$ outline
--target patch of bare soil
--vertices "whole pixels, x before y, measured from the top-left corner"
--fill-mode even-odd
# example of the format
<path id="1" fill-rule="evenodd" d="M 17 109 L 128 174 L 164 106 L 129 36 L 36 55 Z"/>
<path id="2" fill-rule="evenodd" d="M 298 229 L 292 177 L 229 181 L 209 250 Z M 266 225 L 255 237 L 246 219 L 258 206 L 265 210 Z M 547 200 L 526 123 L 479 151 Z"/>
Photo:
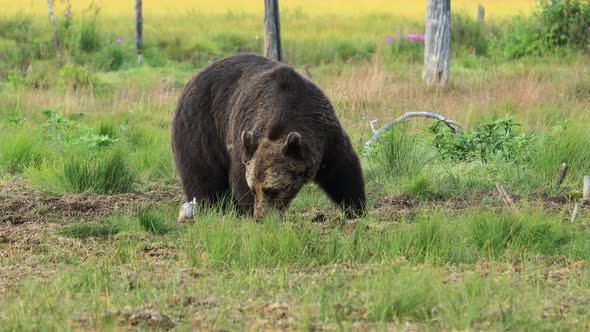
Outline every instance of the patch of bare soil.
<path id="1" fill-rule="evenodd" d="M 133 309 L 126 309 L 120 316 L 120 325 L 126 325 L 136 327 L 149 326 L 147 327 L 168 330 L 169 330 L 175 327 L 174 323 L 168 316 L 163 314 L 155 308 L 148 306 L 148 307 Z"/>
<path id="2" fill-rule="evenodd" d="M 28 188 L 24 180 L 20 179 L 14 179 L 0 185 L 0 225 L 5 224 L 16 225 L 31 222 L 52 222 L 65 223 L 79 218 L 94 219 L 101 218 L 114 213 L 128 211 L 140 205 L 156 205 L 163 202 L 181 201 L 180 192 L 162 191 L 155 190 L 142 193 L 128 193 L 109 195 L 101 195 L 86 193 L 69 193 L 62 196 L 48 196 L 37 190 Z"/>
<path id="3" fill-rule="evenodd" d="M 480 191 L 479 192 L 467 193 L 464 196 L 445 199 L 438 199 L 425 201 L 411 195 L 391 196 L 382 197 L 377 200 L 374 211 L 381 219 L 385 218 L 394 221 L 402 217 L 407 217 L 412 215 L 422 208 L 443 208 L 453 211 L 459 212 L 471 208 L 481 208 L 500 211 L 507 208 L 496 191 Z M 573 203 L 566 196 L 550 196 L 544 193 L 524 197 L 517 195 L 510 195 L 517 206 L 525 200 L 533 202 L 538 202 L 542 205 L 543 209 L 549 212 L 558 212 L 573 207 Z"/>

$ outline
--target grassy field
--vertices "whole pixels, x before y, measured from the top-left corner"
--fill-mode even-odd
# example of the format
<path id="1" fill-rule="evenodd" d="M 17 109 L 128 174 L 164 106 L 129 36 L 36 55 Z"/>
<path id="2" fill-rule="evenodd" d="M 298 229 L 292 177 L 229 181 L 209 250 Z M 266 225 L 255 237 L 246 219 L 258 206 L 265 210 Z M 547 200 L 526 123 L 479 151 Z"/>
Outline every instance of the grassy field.
<path id="1" fill-rule="evenodd" d="M 422 28 L 420 8 L 400 4 L 395 12 L 384 10 L 385 1 L 372 0 L 358 12 L 349 1 L 284 1 L 287 61 L 303 74 L 308 75 L 325 91 L 363 160 L 370 210 L 365 218 L 347 220 L 314 185 L 306 186 L 283 217 L 271 216 L 258 222 L 221 209 L 199 209 L 194 223 L 177 224 L 175 220 L 182 198 L 171 155 L 169 129 L 174 106 L 182 87 L 193 74 L 213 58 L 241 51 L 257 51 L 261 43 L 249 41 L 261 28 L 257 9 L 235 0 L 242 13 L 227 13 L 228 0 L 206 6 L 209 12 L 188 12 L 206 1 L 178 1 L 175 9 L 146 7 L 147 14 L 161 17 L 146 26 L 147 64 L 135 65 L 131 27 L 121 2 L 103 1 L 98 27 L 100 39 L 98 49 L 81 52 L 85 22 L 74 6 L 74 33 L 62 31 L 69 54 L 65 64 L 58 64 L 47 42 L 46 19 L 33 16 L 28 27 L 14 28 L 14 16 L 25 4 L 2 1 L 6 25 L 21 35 L 14 39 L 0 31 L 0 183 L 0 331 L 156 329 L 169 330 L 590 330 L 590 209 L 584 204 L 575 222 L 570 222 L 574 204 L 580 201 L 583 175 L 590 175 L 590 60 L 587 53 L 569 50 L 508 60 L 491 52 L 482 56 L 467 49 L 453 53 L 450 84 L 443 88 L 425 87 L 421 80 L 421 44 L 385 44 L 382 37 L 395 34 L 397 25 L 410 32 Z M 363 144 L 373 135 L 369 121 L 379 127 L 408 111 L 434 111 L 465 125 L 469 132 L 456 136 L 428 119 L 413 119 L 393 130 L 368 152 Z M 527 1 L 483 1 L 492 17 L 497 9 L 499 18 L 528 7 Z M 37 52 L 27 63 L 25 45 L 18 57 L 2 48 L 2 41 L 15 40 L 14 46 L 39 37 Z M 517 207 L 506 207 L 496 190 L 497 183 L 504 186 Z M 570 165 L 566 180 L 557 187 L 557 176 L 562 162 Z M 25 8 L 34 15 L 43 14 L 43 4 L 36 1 Z M 119 67 L 104 67 L 103 59 L 119 59 L 114 54 L 123 57 Z M 177 49 L 162 42 L 180 39 Z M 314 14 L 297 11 L 297 6 L 313 9 Z M 58 4 L 59 20 L 63 22 L 63 4 Z M 341 16 L 330 14 L 335 7 Z"/>

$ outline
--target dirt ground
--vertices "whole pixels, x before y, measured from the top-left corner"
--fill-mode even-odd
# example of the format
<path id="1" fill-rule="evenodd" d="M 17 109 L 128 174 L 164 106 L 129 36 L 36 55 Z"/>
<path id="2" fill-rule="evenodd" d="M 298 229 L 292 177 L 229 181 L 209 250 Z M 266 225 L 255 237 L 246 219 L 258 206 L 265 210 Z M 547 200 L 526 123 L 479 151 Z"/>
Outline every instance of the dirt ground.
<path id="1" fill-rule="evenodd" d="M 19 243 L 25 246 L 38 242 L 41 235 L 57 226 L 81 220 L 91 221 L 98 220 L 114 214 L 128 213 L 140 206 L 156 206 L 168 204 L 180 204 L 182 197 L 180 190 L 157 190 L 109 195 L 101 195 L 86 193 L 70 193 L 59 196 L 52 196 L 35 189 L 31 189 L 23 179 L 12 179 L 0 184 L 0 243 Z M 376 198 L 374 207 L 370 213 L 374 214 L 378 222 L 410 222 L 420 209 L 429 208 L 440 208 L 455 214 L 470 208 L 481 208 L 495 210 L 508 209 L 495 191 L 480 191 L 460 197 L 423 201 L 410 195 L 388 196 Z M 566 196 L 552 197 L 543 194 L 527 197 L 527 201 L 540 203 L 546 211 L 563 215 L 564 220 L 570 220 L 574 204 Z M 300 214 L 314 222 L 328 224 L 343 222 L 335 209 L 324 211 L 314 208 L 304 211 L 289 211 L 287 215 Z M 517 195 L 511 195 L 514 202 L 518 205 L 524 198 Z M 590 210 L 587 205 L 583 210 Z"/>
<path id="2" fill-rule="evenodd" d="M 60 196 L 54 196 L 46 195 L 38 190 L 30 189 L 22 179 L 14 179 L 0 185 L 0 224 L 18 225 L 29 222 L 40 223 L 54 222 L 62 224 L 81 219 L 93 220 L 117 213 L 122 213 L 142 205 L 155 205 L 177 201 L 181 201 L 181 192 L 163 191 L 156 190 L 143 193 L 128 193 L 109 195 L 99 195 L 87 193 L 70 193 Z"/>
<path id="3" fill-rule="evenodd" d="M 137 192 L 108 195 L 101 195 L 86 193 L 70 193 L 59 196 L 47 195 L 40 191 L 29 187 L 23 179 L 12 179 L 0 185 L 0 228 L 28 223 L 51 223 L 64 224 L 78 220 L 97 220 L 113 214 L 128 212 L 139 206 L 148 205 L 153 206 L 176 203 L 180 204 L 182 197 L 180 190 L 153 190 L 141 193 Z M 507 208 L 501 200 L 495 191 L 481 191 L 447 199 L 438 199 L 423 201 L 410 195 L 378 197 L 372 211 L 380 221 L 394 221 L 401 216 L 405 216 L 423 208 L 443 208 L 453 212 L 458 212 L 475 207 L 500 210 Z M 545 210 L 555 213 L 561 211 L 566 215 L 572 210 L 574 203 L 564 196 L 551 197 L 545 194 L 539 194 L 527 197 L 528 201 L 539 202 Z M 326 221 L 326 217 L 323 212 L 315 211 L 305 211 L 304 215 L 312 215 L 313 221 Z M 524 198 L 516 195 L 510 195 L 517 205 Z"/>

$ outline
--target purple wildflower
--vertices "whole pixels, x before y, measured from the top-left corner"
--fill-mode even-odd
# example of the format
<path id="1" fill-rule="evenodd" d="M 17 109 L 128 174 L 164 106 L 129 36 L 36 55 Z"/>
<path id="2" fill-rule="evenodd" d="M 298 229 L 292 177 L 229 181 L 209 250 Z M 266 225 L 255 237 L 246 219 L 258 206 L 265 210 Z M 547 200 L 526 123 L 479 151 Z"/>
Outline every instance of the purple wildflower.
<path id="1" fill-rule="evenodd" d="M 418 35 L 414 33 L 408 33 L 406 37 L 407 40 L 412 41 L 416 41 L 418 39 Z"/>
<path id="2" fill-rule="evenodd" d="M 122 38 L 118 38 L 116 41 L 117 44 L 122 44 L 124 40 Z"/>
<path id="3" fill-rule="evenodd" d="M 418 35 L 418 41 L 423 42 L 425 41 L 425 34 L 422 34 Z"/>
<path id="4" fill-rule="evenodd" d="M 587 32 L 590 33 L 590 26 L 587 27 Z"/>
<path id="5" fill-rule="evenodd" d="M 390 44 L 393 42 L 393 37 L 389 36 L 388 36 L 384 39 L 385 43 Z"/>
<path id="6" fill-rule="evenodd" d="M 72 12 L 71 9 L 68 9 L 65 14 L 68 18 L 69 17 L 72 16 Z"/>

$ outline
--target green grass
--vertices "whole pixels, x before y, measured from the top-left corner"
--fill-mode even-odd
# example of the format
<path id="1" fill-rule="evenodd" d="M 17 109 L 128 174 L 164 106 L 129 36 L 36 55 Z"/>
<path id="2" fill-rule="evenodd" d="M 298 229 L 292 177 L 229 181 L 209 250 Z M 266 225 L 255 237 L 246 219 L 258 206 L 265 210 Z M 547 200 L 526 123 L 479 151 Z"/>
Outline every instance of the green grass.
<path id="1" fill-rule="evenodd" d="M 64 163 L 58 162 L 54 164 L 46 164 L 37 170 L 32 172 L 33 180 L 42 188 L 49 191 L 57 193 L 72 192 L 91 192 L 101 194 L 109 194 L 131 192 L 136 181 L 136 171 L 130 163 L 126 154 L 122 150 L 115 148 L 114 150 L 95 153 L 84 152 L 79 150 L 70 151 L 78 154 L 76 155 L 65 157 Z"/>
<path id="2" fill-rule="evenodd" d="M 453 54 L 450 86 L 440 89 L 426 88 L 421 81 L 421 47 L 409 44 L 387 46 L 380 44 L 396 23 L 387 17 L 333 18 L 343 29 L 330 30 L 304 25 L 305 18 L 290 20 L 284 42 L 287 62 L 298 66 L 311 65 L 312 78 L 326 91 L 355 147 L 361 152 L 371 135 L 370 119 L 382 125 L 408 111 L 434 111 L 474 129 L 482 121 L 510 116 L 523 125 L 518 130 L 539 137 L 530 152 L 531 160 L 507 162 L 501 160 L 453 162 L 440 158 L 426 129 L 430 120 L 413 119 L 384 136 L 370 157 L 363 156 L 370 215 L 356 221 L 345 220 L 316 185 L 304 187 L 283 218 L 271 215 L 258 223 L 227 208 L 198 209 L 194 223 L 176 224 L 180 193 L 170 147 L 170 119 L 183 84 L 210 59 L 239 50 L 257 50 L 262 46 L 251 33 L 259 20 L 249 15 L 187 16 L 146 44 L 146 65 L 137 68 L 131 45 L 107 42 L 94 54 L 73 54 L 69 66 L 55 66 L 51 49 L 39 48 L 41 60 L 34 60 L 30 71 L 10 76 L 10 68 L 0 66 L 0 209 L 26 214 L 29 209 L 64 216 L 55 223 L 29 222 L 17 226 L 0 223 L 0 330 L 86 330 L 151 329 L 149 318 L 132 321 L 128 318 L 148 307 L 170 318 L 179 330 L 262 330 L 267 329 L 326 330 L 587 330 L 590 282 L 588 210 L 583 208 L 576 223 L 569 223 L 574 198 L 590 168 L 587 86 L 590 75 L 588 58 L 575 52 L 506 62 L 461 50 Z M 155 201 L 134 208 L 107 200 L 96 214 L 75 210 L 77 200 L 130 191 L 116 200 L 135 199 L 144 194 Z M 504 208 L 495 191 L 496 183 L 503 183 L 518 204 L 517 212 Z M 30 199 L 12 181 L 59 196 Z M 560 191 L 553 188 L 561 162 L 570 164 L 570 171 Z M 203 33 L 174 40 L 183 25 Z M 115 47 L 120 47 L 127 56 L 114 69 Z M 65 202 L 63 210 L 48 210 L 59 199 Z M 238 16 L 249 29 L 234 29 Z M 20 195 L 20 206 L 3 204 Z M 106 137 L 109 144 L 90 144 Z M 38 110 L 52 110 L 47 118 Z"/>
<path id="3" fill-rule="evenodd" d="M 257 325 L 259 320 L 268 320 L 268 326 L 281 326 L 281 316 L 294 329 L 317 327 L 348 329 L 359 324 L 377 329 L 407 324 L 435 329 L 488 329 L 583 328 L 588 309 L 579 295 L 587 293 L 589 271 L 582 265 L 571 264 L 589 257 L 588 230 L 579 225 L 561 223 L 560 217 L 524 209 L 521 216 L 503 213 L 467 211 L 458 215 L 426 211 L 420 213 L 413 225 L 377 224 L 368 220 L 360 220 L 351 233 L 338 226 L 328 228 L 302 220 L 280 221 L 270 217 L 260 223 L 238 218 L 232 213 L 199 211 L 194 225 L 183 225 L 170 232 L 155 232 L 144 222 L 159 214 L 163 223 L 173 217 L 165 210 L 143 210 L 138 215 L 112 217 L 103 222 L 65 226 L 42 239 L 43 255 L 28 253 L 20 257 L 4 256 L 0 261 L 4 266 L 25 259 L 47 259 L 42 268 L 60 267 L 49 280 L 42 281 L 33 273 L 12 284 L 1 300 L 0 320 L 6 329 L 54 328 L 60 327 L 111 329 L 128 325 L 129 312 L 151 307 L 170 318 L 179 329 L 200 326 L 235 328 Z M 564 302 L 569 306 L 567 315 L 559 314 Z M 141 325 L 149 328 L 149 319 L 140 320 Z"/>
<path id="4" fill-rule="evenodd" d="M 137 213 L 137 218 L 139 223 L 144 230 L 151 233 L 158 234 L 163 234 L 170 231 L 174 228 L 166 222 L 166 216 L 161 212 L 157 210 L 150 208 L 144 207 L 140 207 Z"/>
<path id="5" fill-rule="evenodd" d="M 193 266 L 213 269 L 299 267 L 342 263 L 363 264 L 391 261 L 397 257 L 403 256 L 415 263 L 473 263 L 482 259 L 500 259 L 508 252 L 518 252 L 525 256 L 544 255 L 563 255 L 576 259 L 587 259 L 590 255 L 590 247 L 585 240 L 589 233 L 578 225 L 563 224 L 559 216 L 546 216 L 542 210 L 531 209 L 523 216 L 516 216 L 509 212 L 500 213 L 472 211 L 457 217 L 450 217 L 441 212 L 425 211 L 414 217 L 414 223 L 391 226 L 381 226 L 370 220 L 359 221 L 352 231 L 344 226 L 324 235 L 314 223 L 299 219 L 287 222 L 270 218 L 261 224 L 253 221 L 238 220 L 226 214 L 208 213 L 197 216 L 195 224 L 183 238 L 183 246 Z"/>
<path id="6" fill-rule="evenodd" d="M 8 134 L 1 135 L 0 138 L 3 141 L 0 147 L 0 170 L 7 172 L 5 173 L 16 174 L 21 173 L 30 167 L 40 164 L 44 156 L 43 146 L 39 142 L 39 138 L 29 132 L 24 131 L 15 131 L 9 131 Z"/>
<path id="7" fill-rule="evenodd" d="M 432 150 L 425 147 L 425 143 L 421 140 L 421 136 L 410 132 L 404 124 L 392 128 L 381 137 L 380 140 L 373 145 L 368 152 L 370 153 L 369 157 L 375 170 L 370 170 L 382 176 L 390 177 L 412 177 L 418 175 L 427 164 L 433 160 L 435 156 L 433 155 Z"/>

